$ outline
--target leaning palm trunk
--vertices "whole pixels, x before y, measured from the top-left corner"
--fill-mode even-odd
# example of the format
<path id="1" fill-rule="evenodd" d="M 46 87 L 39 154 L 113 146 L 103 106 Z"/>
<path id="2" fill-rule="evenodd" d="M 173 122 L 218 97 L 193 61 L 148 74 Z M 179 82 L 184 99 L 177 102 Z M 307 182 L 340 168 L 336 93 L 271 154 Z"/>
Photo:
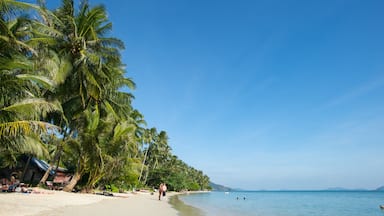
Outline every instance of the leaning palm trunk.
<path id="1" fill-rule="evenodd" d="M 39 186 L 43 186 L 47 180 L 49 176 L 49 174 L 51 171 L 53 167 L 51 164 L 50 164 L 48 168 L 42 178 L 40 179 Z"/>
<path id="2" fill-rule="evenodd" d="M 81 173 L 78 171 L 76 171 L 70 182 L 63 188 L 63 191 L 70 192 L 72 192 L 74 188 L 77 184 L 78 182 L 81 178 Z"/>
<path id="3" fill-rule="evenodd" d="M 59 159 L 61 154 L 63 150 L 63 146 L 67 139 L 67 137 L 71 137 L 72 133 L 72 132 L 69 134 L 64 134 L 64 138 L 63 138 L 62 142 L 57 143 L 56 148 L 55 154 L 53 159 L 50 163 L 48 168 L 45 173 L 41 179 L 39 183 L 40 186 L 44 185 L 44 184 L 47 180 L 49 176 L 49 174 L 52 170 L 56 162 L 57 164 L 55 172 L 55 174 L 59 165 Z"/>
<path id="4" fill-rule="evenodd" d="M 142 165 L 139 178 L 139 182 L 140 182 L 142 177 L 144 166 L 145 164 L 148 151 L 148 147 L 145 152 L 144 159 L 142 163 Z"/>
<path id="5" fill-rule="evenodd" d="M 86 169 L 84 165 L 85 165 L 87 160 L 86 159 L 83 155 L 79 155 L 79 158 L 77 164 L 77 168 L 71 180 L 63 189 L 63 191 L 70 192 L 72 192 L 74 188 L 77 184 L 78 182 L 81 178 L 84 173 L 85 169 Z"/>
<path id="6" fill-rule="evenodd" d="M 147 167 L 144 179 L 143 184 L 144 186 L 146 184 L 149 173 L 149 167 Z"/>
<path id="7" fill-rule="evenodd" d="M 39 183 L 40 186 L 44 185 L 48 178 L 51 171 L 52 171 L 53 167 L 56 162 L 57 161 L 58 161 L 61 151 L 61 146 L 58 146 L 56 151 L 55 154 L 54 158 L 50 163 L 48 168 L 45 173 L 41 179 Z"/>

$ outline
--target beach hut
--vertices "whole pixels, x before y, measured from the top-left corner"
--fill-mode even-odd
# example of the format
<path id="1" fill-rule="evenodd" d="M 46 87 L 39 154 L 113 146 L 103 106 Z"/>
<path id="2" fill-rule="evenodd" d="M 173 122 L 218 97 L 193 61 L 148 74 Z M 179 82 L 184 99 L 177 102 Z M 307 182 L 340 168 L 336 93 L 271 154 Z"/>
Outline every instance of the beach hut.
<path id="1" fill-rule="evenodd" d="M 72 176 L 72 174 L 68 172 L 69 171 L 65 168 L 59 167 L 54 166 L 49 173 L 49 178 L 47 178 L 51 181 L 47 181 L 47 186 L 51 188 L 52 189 L 61 189 L 71 180 Z M 37 159 L 38 158 L 33 158 L 32 157 L 31 162 L 32 167 L 29 169 L 24 177 L 24 179 L 30 179 L 30 182 L 34 182 L 34 183 L 38 182 L 49 168 L 49 164 L 46 161 Z"/>
<path id="2" fill-rule="evenodd" d="M 40 180 L 43 176 L 49 167 L 49 165 L 46 161 L 42 160 L 32 157 L 22 156 L 19 161 L 16 167 L 12 168 L 4 168 L 0 169 L 0 179 L 6 179 L 10 180 L 13 176 L 21 182 L 29 184 L 34 185 L 38 184 Z M 53 186 L 57 186 L 59 189 L 68 183 L 72 177 L 72 174 L 68 172 L 67 168 L 58 167 L 54 166 L 52 170 L 49 173 L 48 181 L 52 183 L 52 188 L 56 188 Z"/>

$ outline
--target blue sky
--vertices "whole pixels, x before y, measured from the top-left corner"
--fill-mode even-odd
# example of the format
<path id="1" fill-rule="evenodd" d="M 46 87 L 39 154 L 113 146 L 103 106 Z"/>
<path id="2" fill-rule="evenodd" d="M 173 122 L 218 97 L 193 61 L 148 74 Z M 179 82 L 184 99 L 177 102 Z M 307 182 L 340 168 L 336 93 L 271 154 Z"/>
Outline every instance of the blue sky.
<path id="1" fill-rule="evenodd" d="M 127 67 L 127 76 L 133 78 L 137 85 L 134 104 L 144 115 L 149 127 L 155 127 L 168 133 L 170 146 L 179 158 L 210 176 L 212 181 L 232 187 L 248 189 L 321 189 L 331 187 L 364 188 L 373 189 L 384 184 L 383 160 L 384 146 L 384 25 L 383 1 L 330 0 L 318 1 L 278 1 L 224 0 L 220 1 L 194 0 L 143 0 L 139 1 L 91 0 L 92 4 L 101 3 L 106 6 L 114 26 L 113 35 L 123 40 L 126 46 L 123 57 Z"/>

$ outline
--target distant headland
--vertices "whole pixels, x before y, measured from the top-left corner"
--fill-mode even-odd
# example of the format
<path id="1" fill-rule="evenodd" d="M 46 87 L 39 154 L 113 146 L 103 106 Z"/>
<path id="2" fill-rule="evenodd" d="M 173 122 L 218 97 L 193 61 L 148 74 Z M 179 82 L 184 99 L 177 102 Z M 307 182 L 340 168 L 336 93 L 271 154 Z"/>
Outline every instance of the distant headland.
<path id="1" fill-rule="evenodd" d="M 212 191 L 233 191 L 233 189 L 222 185 L 211 182 L 209 184 L 212 189 Z"/>
<path id="2" fill-rule="evenodd" d="M 384 193 L 384 185 L 379 187 L 375 189 L 356 188 L 350 189 L 352 188 L 338 187 L 332 187 L 324 189 L 308 189 L 300 190 L 290 189 L 270 190 L 266 189 L 260 190 L 248 190 L 244 189 L 232 188 L 222 185 L 211 182 L 210 181 L 210 186 L 212 189 L 212 191 L 221 191 L 225 192 L 230 191 L 383 191 Z"/>

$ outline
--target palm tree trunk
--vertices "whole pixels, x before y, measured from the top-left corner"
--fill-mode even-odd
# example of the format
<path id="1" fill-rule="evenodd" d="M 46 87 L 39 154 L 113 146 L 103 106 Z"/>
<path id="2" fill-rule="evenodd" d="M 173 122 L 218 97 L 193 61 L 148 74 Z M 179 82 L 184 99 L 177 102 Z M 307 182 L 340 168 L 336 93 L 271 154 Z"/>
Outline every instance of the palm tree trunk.
<path id="1" fill-rule="evenodd" d="M 143 171 L 146 160 L 147 155 L 148 151 L 149 148 L 147 148 L 145 152 L 144 159 L 142 163 L 142 165 L 139 178 L 139 183 L 141 180 Z"/>
<path id="2" fill-rule="evenodd" d="M 144 181 L 143 180 L 143 185 L 145 185 L 146 184 L 149 172 L 149 168 L 147 168 L 146 171 Z"/>
<path id="3" fill-rule="evenodd" d="M 76 185 L 77 183 L 81 178 L 81 173 L 78 171 L 76 171 L 70 182 L 63 188 L 63 191 L 69 192 L 73 192 L 72 191 Z"/>
<path id="4" fill-rule="evenodd" d="M 57 173 L 57 171 L 59 167 L 61 156 L 61 150 L 57 160 L 56 167 L 54 171 L 54 177 L 52 178 L 55 178 Z"/>
<path id="5" fill-rule="evenodd" d="M 45 173 L 41 179 L 39 183 L 40 186 L 44 184 L 47 180 L 51 171 L 52 170 L 54 165 L 60 156 L 61 152 L 62 149 L 60 144 L 58 144 L 53 161 L 50 162 L 52 163 L 50 163 L 48 168 Z"/>
<path id="6" fill-rule="evenodd" d="M 51 171 L 53 166 L 50 164 L 48 168 L 43 176 L 40 180 L 39 184 L 40 186 L 44 185 L 44 184 L 47 180 Z"/>

